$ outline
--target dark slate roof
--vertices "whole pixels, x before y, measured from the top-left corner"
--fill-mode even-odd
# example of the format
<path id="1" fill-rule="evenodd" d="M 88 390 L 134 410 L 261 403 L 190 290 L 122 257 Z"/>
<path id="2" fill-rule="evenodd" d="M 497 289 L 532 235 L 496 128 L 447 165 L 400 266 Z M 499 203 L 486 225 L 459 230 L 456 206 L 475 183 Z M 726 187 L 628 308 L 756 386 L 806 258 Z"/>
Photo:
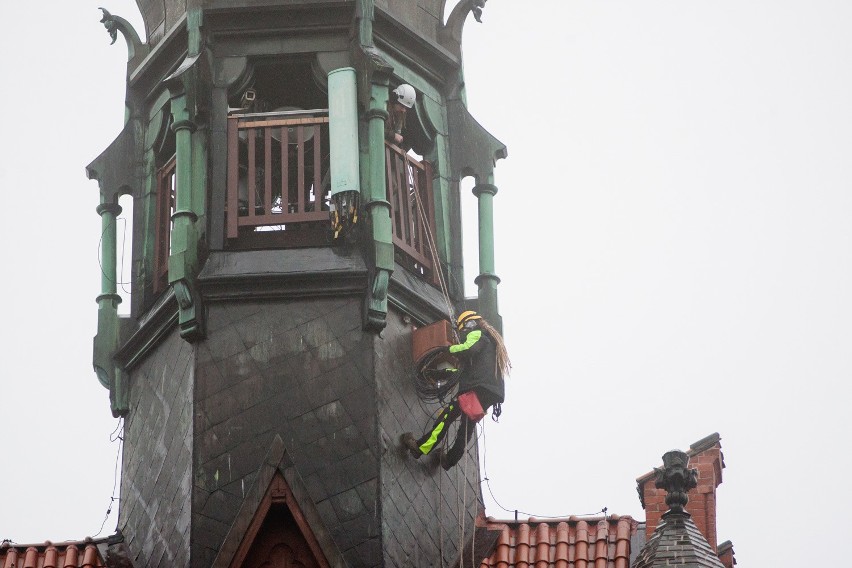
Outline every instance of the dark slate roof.
<path id="1" fill-rule="evenodd" d="M 663 515 L 663 519 L 647 542 L 634 563 L 632 568 L 654 568 L 674 565 L 686 568 L 725 568 L 687 512 L 669 511 Z"/>

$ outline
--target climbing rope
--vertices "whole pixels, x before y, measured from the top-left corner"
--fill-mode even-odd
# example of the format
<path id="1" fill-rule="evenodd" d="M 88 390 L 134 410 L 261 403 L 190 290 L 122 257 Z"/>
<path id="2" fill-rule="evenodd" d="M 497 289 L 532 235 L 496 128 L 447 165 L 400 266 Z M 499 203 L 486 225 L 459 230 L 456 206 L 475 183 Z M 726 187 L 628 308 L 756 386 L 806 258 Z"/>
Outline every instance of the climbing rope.
<path id="1" fill-rule="evenodd" d="M 420 362 L 414 374 L 415 389 L 420 399 L 429 402 L 438 402 L 443 406 L 447 398 L 458 384 L 459 372 L 443 371 L 433 368 L 432 365 L 435 359 L 442 351 L 438 350 L 434 354 L 428 355 Z"/>
<path id="2" fill-rule="evenodd" d="M 427 245 L 429 249 L 433 265 L 446 306 L 448 319 L 452 320 L 454 312 L 443 270 L 437 250 L 434 237 L 432 233 L 431 226 L 426 217 L 426 213 L 421 198 L 420 191 L 413 191 L 421 223 L 425 230 Z M 409 170 L 409 176 L 413 175 Z"/>
<path id="3" fill-rule="evenodd" d="M 467 471 L 469 459 L 469 455 L 465 446 L 465 460 L 461 482 L 463 486 L 461 490 L 461 504 L 457 512 L 460 526 L 459 547 L 459 566 L 464 566 L 464 539 L 466 515 L 466 500 L 467 478 Z M 464 420 L 464 434 L 466 442 L 468 420 Z M 462 436 L 462 431 L 457 434 Z"/>
<path id="4" fill-rule="evenodd" d="M 417 370 L 415 385 L 419 398 L 428 401 L 440 401 L 443 407 L 445 397 L 458 385 L 458 371 L 449 374 L 430 368 L 440 350 L 435 353 L 424 358 Z M 451 322 L 455 314 L 450 296 L 447 282 L 439 256 L 433 233 L 424 208 L 419 191 L 413 190 L 421 225 L 425 228 L 426 242 L 445 305 L 447 317 Z M 466 518 L 467 482 L 470 458 L 467 446 L 467 440 L 469 421 L 464 419 L 464 432 L 457 432 L 457 436 L 463 435 L 465 441 L 463 474 L 460 478 L 456 475 L 457 515 L 459 530 L 459 567 L 464 565 L 464 542 Z M 442 475 L 439 481 L 439 516 L 443 507 Z M 441 551 L 441 564 L 442 568 L 444 564 L 443 551 L 443 523 L 440 527 Z M 449 436 L 443 439 L 442 449 L 445 455 Z M 476 568 L 473 547 L 471 553 L 472 566 Z M 475 544 L 475 520 L 474 518 L 472 548 Z M 458 340 L 458 332 L 453 328 L 454 339 Z M 459 483 L 463 484 L 462 488 L 457 487 Z"/>
<path id="5" fill-rule="evenodd" d="M 447 397 L 453 393 L 458 384 L 459 372 L 450 372 L 433 368 L 433 364 L 437 356 L 443 352 L 439 349 L 423 358 L 416 369 L 414 378 L 415 388 L 420 399 L 429 402 L 438 402 L 443 406 Z M 452 321 L 454 312 L 445 275 L 440 260 L 431 226 L 426 217 L 426 211 L 419 191 L 414 190 L 413 185 L 409 185 L 415 199 L 418 217 L 424 230 L 427 246 L 445 305 L 447 318 Z M 458 340 L 458 333 L 453 327 L 452 332 L 455 340 Z M 409 171 L 409 177 L 413 174 Z"/>
<path id="6" fill-rule="evenodd" d="M 444 568 L 444 526 L 442 521 L 443 519 L 443 488 L 442 490 L 443 482 L 443 475 L 439 475 L 439 490 L 438 494 L 439 506 L 438 516 L 439 524 L 439 549 L 441 568 Z"/>

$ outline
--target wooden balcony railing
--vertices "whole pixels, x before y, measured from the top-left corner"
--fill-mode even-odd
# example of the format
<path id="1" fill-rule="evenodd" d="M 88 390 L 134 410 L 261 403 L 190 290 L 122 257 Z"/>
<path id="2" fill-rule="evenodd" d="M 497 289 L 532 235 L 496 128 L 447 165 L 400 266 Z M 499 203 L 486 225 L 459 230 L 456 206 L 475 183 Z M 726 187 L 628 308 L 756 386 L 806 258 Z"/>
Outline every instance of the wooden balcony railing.
<path id="1" fill-rule="evenodd" d="M 329 202 L 330 196 L 328 126 L 327 110 L 273 113 L 239 114 L 228 116 L 228 160 L 226 236 L 236 246 L 260 247 L 309 245 L 318 243 L 303 237 L 317 234 L 299 230 L 319 226 L 330 231 Z M 433 283 L 435 278 L 429 233 L 435 225 L 430 164 L 417 159 L 398 146 L 386 142 L 387 199 L 391 205 L 393 237 L 398 262 Z M 264 231 L 276 231 L 274 236 Z"/>
<path id="2" fill-rule="evenodd" d="M 391 210 L 393 233 L 393 243 L 401 254 L 397 254 L 397 261 L 434 283 L 435 275 L 432 258 L 434 218 L 434 205 L 433 201 L 430 164 L 406 153 L 402 148 L 386 142 L 385 146 L 387 175 L 387 198 L 391 205 Z"/>
<path id="3" fill-rule="evenodd" d="M 241 229 L 257 231 L 274 229 L 285 230 L 292 224 L 325 221 L 329 219 L 329 185 L 328 122 L 327 110 L 230 115 L 228 119 L 228 165 L 226 225 L 228 239 L 238 238 Z"/>

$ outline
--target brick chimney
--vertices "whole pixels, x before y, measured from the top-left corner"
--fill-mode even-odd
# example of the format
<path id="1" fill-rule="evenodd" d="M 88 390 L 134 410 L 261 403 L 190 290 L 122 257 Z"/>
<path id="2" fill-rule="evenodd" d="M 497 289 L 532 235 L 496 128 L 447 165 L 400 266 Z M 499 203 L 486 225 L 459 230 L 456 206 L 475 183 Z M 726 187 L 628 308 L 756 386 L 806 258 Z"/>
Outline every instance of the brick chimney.
<path id="1" fill-rule="evenodd" d="M 697 486 L 688 492 L 689 502 L 689 511 L 693 520 L 714 551 L 717 551 L 716 500 L 716 488 L 722 483 L 722 470 L 725 466 L 718 432 L 714 433 L 691 445 L 688 453 L 690 466 L 698 470 Z M 650 538 L 660 521 L 662 514 L 668 510 L 665 500 L 666 491 L 655 487 L 655 476 L 653 470 L 637 479 L 637 489 L 646 517 L 646 538 Z"/>

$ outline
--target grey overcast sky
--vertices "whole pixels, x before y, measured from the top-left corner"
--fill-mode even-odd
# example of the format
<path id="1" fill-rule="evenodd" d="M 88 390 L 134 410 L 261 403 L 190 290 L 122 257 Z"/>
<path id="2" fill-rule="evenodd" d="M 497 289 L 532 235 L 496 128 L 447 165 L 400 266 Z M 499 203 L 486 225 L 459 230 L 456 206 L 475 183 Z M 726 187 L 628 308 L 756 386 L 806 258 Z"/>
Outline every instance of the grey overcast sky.
<path id="1" fill-rule="evenodd" d="M 850 393 L 852 322 L 852 3 L 840 0 L 546 0 L 534 2 L 491 0 L 479 25 L 471 19 L 463 35 L 469 106 L 479 121 L 510 148 L 497 170 L 496 237 L 501 310 L 514 367 L 500 424 L 486 421 L 484 463 L 491 486 L 483 486 L 487 515 L 506 519 L 514 508 L 533 515 L 584 514 L 601 510 L 643 518 L 634 479 L 658 465 L 662 454 L 719 431 L 727 467 L 718 494 L 718 537 L 733 542 L 740 566 L 837 565 L 852 524 Z M 131 21 L 144 34 L 134 1 L 77 2 L 3 2 L 0 6 L 3 128 L 0 180 L 5 203 L 0 212 L 4 270 L 0 412 L 0 536 L 20 543 L 75 539 L 99 533 L 113 492 L 118 444 L 109 439 L 117 424 L 90 366 L 99 287 L 97 185 L 85 178 L 84 166 L 110 143 L 122 126 L 126 51 L 121 39 L 112 47 L 100 21 L 99 4 Z M 467 238 L 469 281 L 476 273 L 475 242 Z M 114 531 L 118 512 L 114 506 L 100 536 Z"/>

